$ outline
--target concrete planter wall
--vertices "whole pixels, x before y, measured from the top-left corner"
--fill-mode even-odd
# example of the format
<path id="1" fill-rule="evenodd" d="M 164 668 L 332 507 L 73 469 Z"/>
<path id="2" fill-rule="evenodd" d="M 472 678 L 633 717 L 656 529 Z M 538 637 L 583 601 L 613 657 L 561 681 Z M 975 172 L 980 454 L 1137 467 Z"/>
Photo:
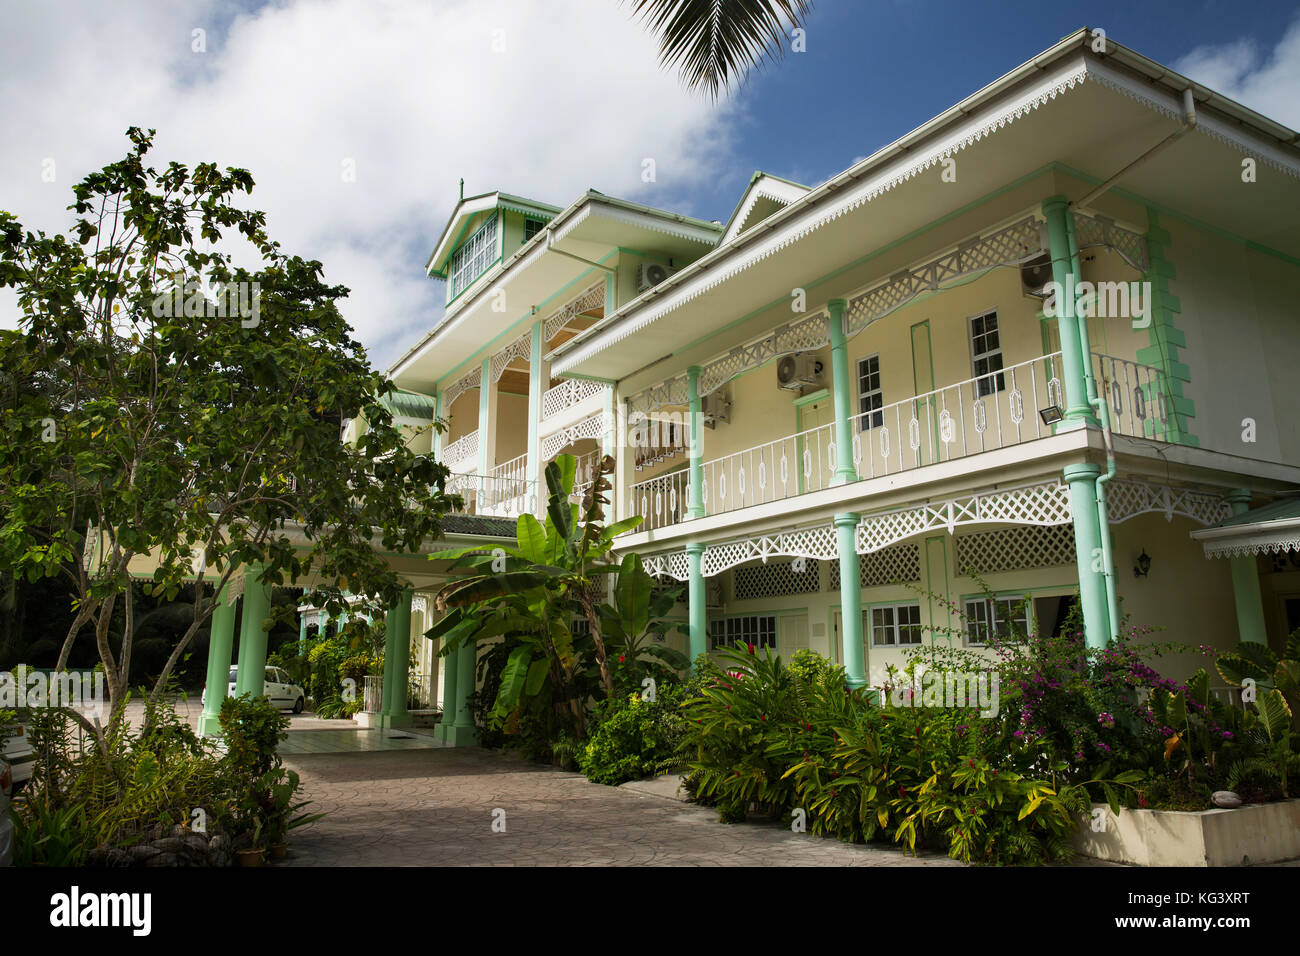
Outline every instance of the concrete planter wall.
<path id="1" fill-rule="evenodd" d="M 1281 802 L 1199 812 L 1124 810 L 1117 818 L 1104 803 L 1093 804 L 1094 814 L 1099 808 L 1104 815 L 1105 828 L 1094 832 L 1092 819 L 1083 819 L 1073 841 L 1078 854 L 1107 861 L 1150 866 L 1232 866 L 1267 863 L 1300 858 L 1300 798 Z"/>

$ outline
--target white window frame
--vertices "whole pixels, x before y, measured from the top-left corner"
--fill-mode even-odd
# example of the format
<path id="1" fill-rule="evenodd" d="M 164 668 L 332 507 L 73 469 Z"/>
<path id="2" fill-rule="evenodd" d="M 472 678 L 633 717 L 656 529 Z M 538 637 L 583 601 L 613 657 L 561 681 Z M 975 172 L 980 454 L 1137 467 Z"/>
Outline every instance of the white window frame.
<path id="1" fill-rule="evenodd" d="M 873 605 L 867 609 L 866 632 L 870 634 L 871 646 L 883 648 L 914 647 L 922 645 L 920 607 L 919 602 L 901 602 L 895 604 Z M 902 623 L 900 612 L 904 610 L 915 613 L 915 622 Z M 877 612 L 887 613 L 889 618 L 888 622 L 877 624 Z M 877 640 L 878 629 L 888 631 L 889 640 Z M 914 640 L 903 641 L 903 630 L 914 631 Z"/>
<path id="2" fill-rule="evenodd" d="M 454 299 L 487 271 L 497 254 L 497 240 L 498 216 L 494 213 L 459 247 L 452 254 L 448 269 L 449 300 Z"/>
<path id="3" fill-rule="evenodd" d="M 764 613 L 729 615 L 714 618 L 708 622 L 710 650 L 717 650 L 726 647 L 753 643 L 757 649 L 766 647 L 777 651 L 777 634 L 776 613 Z"/>
<path id="4" fill-rule="evenodd" d="M 1018 623 L 1023 626 L 1026 636 L 1032 634 L 1033 622 L 1033 601 L 1029 593 L 996 594 L 991 597 L 982 596 L 963 600 L 965 643 L 967 647 L 988 647 L 987 634 L 1000 632 L 1004 624 Z M 1006 612 L 1023 603 L 1022 616 L 1013 618 Z M 973 620 L 972 610 L 978 608 L 981 612 L 977 621 Z"/>
<path id="5" fill-rule="evenodd" d="M 883 385 L 879 353 L 859 358 L 856 364 L 857 375 L 858 407 L 857 419 L 859 431 L 867 431 L 883 425 Z M 874 375 L 876 383 L 875 389 L 863 389 L 863 379 Z M 874 360 L 876 371 L 864 373 L 863 366 Z M 870 407 L 864 407 L 864 403 L 870 403 L 874 399 L 875 404 Z"/>
<path id="6" fill-rule="evenodd" d="M 998 310 L 993 308 L 969 317 L 967 321 L 968 342 L 970 347 L 973 378 L 972 387 L 974 399 L 979 399 L 1005 390 L 1005 365 L 1000 322 Z M 977 349 L 977 339 L 986 339 L 989 333 L 987 329 L 977 334 L 975 330 L 975 321 L 988 319 L 991 317 L 996 326 L 993 332 L 997 337 L 997 346 L 989 349 L 985 342 Z M 991 364 L 996 363 L 996 367 L 981 372 L 980 365 L 982 361 Z"/>

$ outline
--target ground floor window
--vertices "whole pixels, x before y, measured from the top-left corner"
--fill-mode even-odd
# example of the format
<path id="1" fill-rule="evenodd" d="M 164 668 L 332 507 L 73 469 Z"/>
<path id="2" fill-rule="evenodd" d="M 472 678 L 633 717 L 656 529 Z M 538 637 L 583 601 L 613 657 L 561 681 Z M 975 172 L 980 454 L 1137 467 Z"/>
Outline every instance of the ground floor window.
<path id="1" fill-rule="evenodd" d="M 870 632 L 873 646 L 882 646 L 919 645 L 921 641 L 920 610 L 919 604 L 913 603 L 874 607 L 870 609 Z"/>
<path id="2" fill-rule="evenodd" d="M 1026 595 L 1003 595 L 990 598 L 984 597 L 965 600 L 966 642 L 968 646 L 980 646 L 988 644 L 992 635 L 1004 640 L 1014 634 L 1024 636 L 1030 633 L 1030 617 L 1029 602 Z"/>
<path id="3" fill-rule="evenodd" d="M 709 622 L 710 647 L 715 650 L 721 647 L 737 645 L 754 644 L 756 648 L 765 648 L 776 649 L 776 615 L 745 615 L 714 619 Z"/>

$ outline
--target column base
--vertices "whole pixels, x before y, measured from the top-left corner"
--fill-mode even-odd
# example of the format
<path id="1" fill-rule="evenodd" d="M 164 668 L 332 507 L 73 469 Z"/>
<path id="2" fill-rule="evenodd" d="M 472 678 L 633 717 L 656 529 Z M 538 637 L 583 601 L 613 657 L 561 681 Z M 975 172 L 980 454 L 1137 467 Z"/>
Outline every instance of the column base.
<path id="1" fill-rule="evenodd" d="M 396 728 L 409 727 L 413 726 L 414 722 L 407 711 L 402 713 L 394 715 L 382 714 L 378 715 L 373 725 L 379 728 Z"/>
<path id="2" fill-rule="evenodd" d="M 479 742 L 477 731 L 473 726 L 450 725 L 447 729 L 446 735 L 442 739 L 451 746 L 476 746 Z"/>
<path id="3" fill-rule="evenodd" d="M 219 717 L 215 715 L 201 714 L 198 721 L 197 732 L 199 736 L 206 737 L 221 737 L 221 730 L 219 722 Z"/>

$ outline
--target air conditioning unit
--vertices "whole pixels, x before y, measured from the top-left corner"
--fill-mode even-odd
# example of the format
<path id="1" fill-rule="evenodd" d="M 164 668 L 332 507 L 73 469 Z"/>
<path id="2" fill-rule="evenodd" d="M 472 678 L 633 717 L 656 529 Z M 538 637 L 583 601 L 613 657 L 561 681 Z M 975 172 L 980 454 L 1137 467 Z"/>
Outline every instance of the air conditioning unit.
<path id="1" fill-rule="evenodd" d="M 663 281 L 676 270 L 657 262 L 643 262 L 637 266 L 637 292 L 641 293 Z"/>
<path id="2" fill-rule="evenodd" d="M 718 422 L 729 423 L 732 404 L 727 394 L 722 390 L 702 397 L 702 409 L 705 427 L 714 428 Z"/>
<path id="3" fill-rule="evenodd" d="M 1047 298 L 1050 294 L 1049 286 L 1053 279 L 1052 263 L 1050 253 L 1044 253 L 1023 263 L 1020 267 L 1022 290 L 1025 295 L 1040 298 Z"/>
<path id="4" fill-rule="evenodd" d="M 812 355 L 807 353 L 797 353 L 780 358 L 777 364 L 778 385 L 784 389 L 799 390 L 824 384 L 824 363 Z"/>

